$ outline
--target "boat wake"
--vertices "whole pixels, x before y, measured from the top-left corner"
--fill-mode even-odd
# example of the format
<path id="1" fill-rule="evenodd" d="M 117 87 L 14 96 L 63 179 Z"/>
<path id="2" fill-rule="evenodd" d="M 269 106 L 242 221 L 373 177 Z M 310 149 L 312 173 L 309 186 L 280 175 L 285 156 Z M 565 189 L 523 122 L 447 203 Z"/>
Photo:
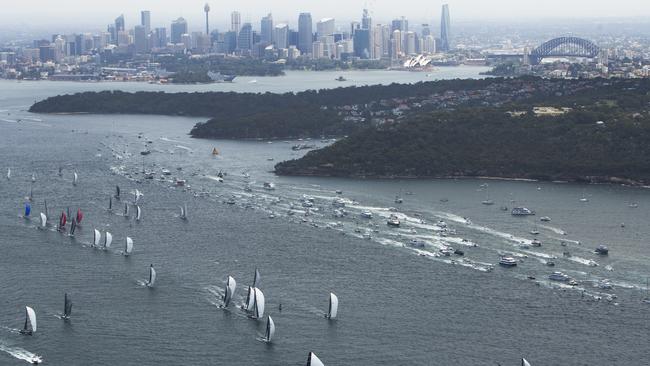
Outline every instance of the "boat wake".
<path id="1" fill-rule="evenodd" d="M 43 361 L 41 357 L 27 350 L 18 347 L 14 347 L 7 344 L 0 340 L 0 351 L 5 352 L 18 359 L 23 360 L 29 363 L 40 363 Z"/>

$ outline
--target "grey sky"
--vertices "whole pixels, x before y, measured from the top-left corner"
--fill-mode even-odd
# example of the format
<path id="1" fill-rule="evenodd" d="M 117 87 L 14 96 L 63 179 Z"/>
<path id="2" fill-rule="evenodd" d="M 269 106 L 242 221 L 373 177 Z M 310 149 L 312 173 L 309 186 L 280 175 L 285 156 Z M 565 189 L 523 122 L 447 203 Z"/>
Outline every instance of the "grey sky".
<path id="1" fill-rule="evenodd" d="M 315 20 L 324 17 L 333 17 L 342 22 L 360 18 L 365 3 L 372 10 L 374 22 L 385 22 L 399 16 L 405 16 L 415 23 L 427 22 L 438 25 L 441 4 L 450 3 L 452 20 L 484 20 L 489 19 L 519 21 L 523 19 L 558 17 L 590 18 L 595 17 L 639 17 L 648 16 L 650 21 L 650 6 L 648 0 L 488 0 L 413 0 L 407 1 L 387 0 L 258 0 L 220 1 L 208 0 L 212 8 L 211 24 L 222 30 L 229 21 L 229 13 L 234 10 L 242 12 L 242 21 L 252 21 L 257 27 L 260 17 L 271 11 L 275 20 L 295 24 L 300 11 L 310 11 Z M 139 11 L 145 9 L 152 11 L 152 26 L 168 26 L 171 20 L 181 15 L 188 20 L 191 29 L 199 29 L 203 23 L 203 6 L 205 0 L 34 0 L 22 1 L 0 0 L 0 3 L 11 3 L 0 7 L 0 21 L 5 27 L 19 24 L 35 28 L 63 26 L 67 28 L 92 26 L 102 29 L 118 15 L 124 13 L 129 28 L 139 22 Z"/>

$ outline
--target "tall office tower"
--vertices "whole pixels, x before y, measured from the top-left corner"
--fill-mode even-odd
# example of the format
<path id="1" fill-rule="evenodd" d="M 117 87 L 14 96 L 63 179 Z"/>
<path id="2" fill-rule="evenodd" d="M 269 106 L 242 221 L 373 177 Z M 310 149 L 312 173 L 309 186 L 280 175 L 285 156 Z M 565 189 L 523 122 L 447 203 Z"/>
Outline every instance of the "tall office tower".
<path id="1" fill-rule="evenodd" d="M 405 34 L 404 38 L 405 42 L 404 43 L 404 53 L 407 55 L 413 55 L 417 53 L 416 44 L 416 39 L 415 32 L 409 31 Z"/>
<path id="2" fill-rule="evenodd" d="M 263 43 L 270 44 L 274 42 L 274 38 L 273 37 L 274 33 L 273 18 L 270 12 L 269 14 L 261 19 L 261 42 Z"/>
<path id="3" fill-rule="evenodd" d="M 283 49 L 288 48 L 289 28 L 287 24 L 278 24 L 274 29 L 274 34 L 273 39 L 277 49 Z"/>
<path id="4" fill-rule="evenodd" d="M 155 28 L 154 32 L 154 36 L 153 45 L 156 48 L 161 48 L 166 47 L 167 43 L 166 28 L 162 27 L 158 28 Z"/>
<path id="5" fill-rule="evenodd" d="M 299 35 L 298 48 L 303 54 L 311 54 L 313 49 L 312 47 L 313 37 L 313 24 L 312 17 L 310 13 L 301 13 L 299 17 L 299 22 L 298 31 Z"/>
<path id="6" fill-rule="evenodd" d="M 400 30 L 400 34 L 402 35 L 409 30 L 408 21 L 405 17 L 401 17 L 400 19 L 396 19 L 392 21 L 392 26 L 391 31 Z"/>
<path id="7" fill-rule="evenodd" d="M 317 34 L 318 38 L 325 37 L 333 36 L 335 32 L 335 19 L 331 18 L 324 18 L 317 22 Z"/>
<path id="8" fill-rule="evenodd" d="M 356 31 L 356 30 L 361 29 L 361 25 L 359 22 L 353 21 L 352 21 L 350 25 L 350 34 L 349 32 L 350 37 L 353 37 Z"/>
<path id="9" fill-rule="evenodd" d="M 368 9 L 363 9 L 363 14 L 362 18 L 361 27 L 363 29 L 371 29 L 372 27 L 372 20 L 369 14 L 369 13 Z"/>
<path id="10" fill-rule="evenodd" d="M 238 35 L 241 29 L 241 14 L 237 11 L 233 11 L 231 14 L 231 31 L 235 32 Z"/>
<path id="11" fill-rule="evenodd" d="M 117 37 L 117 33 L 113 24 L 111 24 L 107 26 L 107 33 L 109 33 L 110 37 L 109 42 L 113 44 L 116 44 Z"/>
<path id="12" fill-rule="evenodd" d="M 355 33 L 353 38 L 354 42 L 353 41 L 354 47 L 354 52 L 355 56 L 364 59 L 369 59 L 371 56 L 370 31 L 366 29 L 358 29 Z"/>
<path id="13" fill-rule="evenodd" d="M 423 38 L 429 35 L 431 35 L 431 31 L 429 25 L 430 24 L 422 24 L 422 28 L 421 35 Z"/>
<path id="14" fill-rule="evenodd" d="M 171 23 L 171 31 L 170 37 L 171 39 L 171 43 L 176 44 L 182 43 L 182 35 L 188 33 L 188 27 L 187 23 L 185 19 L 180 17 Z"/>
<path id="15" fill-rule="evenodd" d="M 145 11 L 141 11 L 141 24 L 145 29 L 146 34 L 149 34 L 151 31 L 150 12 L 151 11 L 146 10 Z"/>
<path id="16" fill-rule="evenodd" d="M 115 19 L 114 34 L 114 39 L 113 37 L 114 44 L 118 44 L 119 33 L 124 31 L 125 29 L 125 24 L 124 15 L 121 15 Z"/>
<path id="17" fill-rule="evenodd" d="M 208 3 L 207 2 L 204 6 L 205 18 L 205 32 L 206 36 L 210 37 L 209 22 L 209 17 L 210 7 Z"/>
<path id="18" fill-rule="evenodd" d="M 402 53 L 402 33 L 399 29 L 395 29 L 392 34 L 391 49 L 391 58 L 392 60 L 396 60 L 400 58 Z"/>
<path id="19" fill-rule="evenodd" d="M 240 30 L 239 34 L 237 36 L 237 48 L 241 51 L 249 51 L 252 49 L 253 41 L 253 34 L 252 25 L 249 23 L 244 23 Z"/>
<path id="20" fill-rule="evenodd" d="M 367 30 L 367 34 L 368 40 L 367 38 L 368 50 L 368 58 L 374 59 L 377 58 L 374 51 L 374 40 L 373 42 L 374 35 L 372 29 L 372 19 L 370 16 L 368 9 L 364 9 L 363 12 L 361 26 L 362 29 Z"/>
<path id="21" fill-rule="evenodd" d="M 391 29 L 390 25 L 382 25 L 381 27 L 382 39 L 382 50 L 383 52 L 381 56 L 382 57 L 390 58 L 391 42 Z"/>
<path id="22" fill-rule="evenodd" d="M 135 50 L 136 54 L 145 54 L 148 50 L 148 43 L 147 36 L 146 27 L 142 25 L 138 25 L 134 27 L 134 42 Z"/>
<path id="23" fill-rule="evenodd" d="M 423 41 L 422 52 L 426 54 L 432 54 L 436 53 L 436 46 L 435 37 L 432 35 L 428 35 L 424 37 L 423 36 Z"/>
<path id="24" fill-rule="evenodd" d="M 444 52 L 449 51 L 451 47 L 450 38 L 450 30 L 451 32 L 449 9 L 448 4 L 444 4 L 442 7 L 441 24 L 441 28 L 440 37 L 441 43 L 438 48 Z"/>

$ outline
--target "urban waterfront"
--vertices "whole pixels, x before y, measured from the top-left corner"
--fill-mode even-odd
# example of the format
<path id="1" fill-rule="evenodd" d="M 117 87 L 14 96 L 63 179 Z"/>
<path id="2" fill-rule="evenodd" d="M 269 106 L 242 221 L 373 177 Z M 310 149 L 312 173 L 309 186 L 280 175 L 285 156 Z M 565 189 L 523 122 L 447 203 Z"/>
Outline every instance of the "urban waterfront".
<path id="1" fill-rule="evenodd" d="M 0 82 L 1 170 L 11 169 L 11 178 L 0 183 L 0 236 L 2 288 L 0 311 L 0 364 L 20 365 L 38 354 L 51 365 L 159 365 L 163 364 L 300 365 L 311 350 L 328 365 L 381 364 L 445 365 L 450 363 L 516 365 L 523 356 L 534 364 L 624 365 L 644 359 L 650 321 L 647 303 L 647 225 L 650 198 L 646 189 L 609 185 L 587 185 L 486 180 L 365 180 L 276 177 L 272 172 L 275 163 L 304 154 L 290 148 L 302 141 L 235 141 L 191 139 L 186 135 L 198 118 L 115 115 L 38 115 L 25 112 L 33 102 L 54 95 L 104 89 L 182 91 L 284 92 L 335 87 L 337 72 L 289 72 L 285 77 L 240 79 L 236 83 L 184 86 L 138 83 Z M 248 319 L 237 309 L 219 310 L 225 278 L 231 274 L 238 282 L 234 303 L 241 303 L 256 268 L 262 273 L 259 286 L 267 296 L 267 311 L 275 320 L 278 333 L 270 346 L 255 339 L 264 330 L 265 322 Z M 476 77 L 482 68 L 441 68 L 437 74 L 374 71 L 345 73 L 347 83 L 368 84 Z M 44 210 L 44 199 L 53 218 L 68 208 L 84 210 L 85 219 L 74 240 L 53 230 L 37 230 L 37 214 Z M 132 200 L 132 191 L 141 190 L 142 221 L 106 211 L 117 184 L 122 188 L 123 201 Z M 40 330 L 31 337 L 20 336 L 25 304 L 36 308 Z M 114 233 L 114 249 L 105 252 L 91 247 L 93 228 Z M 339 318 L 335 321 L 324 319 L 329 291 L 340 298 Z M 517 218 L 499 208 L 522 204 L 537 211 L 537 217 Z M 67 323 L 58 318 L 66 291 L 74 301 L 73 317 Z M 547 279 L 555 271 L 563 271 L 579 283 L 574 287 Z M 150 263 L 155 265 L 159 277 L 154 289 L 143 286 Z M 135 239 L 134 254 L 126 258 L 119 255 L 126 235 Z M 516 268 L 498 267 L 499 255 L 508 253 L 520 261 Z M 393 206 L 404 224 L 393 230 L 385 224 Z M 31 188 L 33 197 L 31 221 L 20 217 Z M 537 229 L 542 247 L 524 247 Z M 593 250 L 603 243 L 611 248 L 608 257 L 598 256 Z M 339 218 L 333 203 L 343 201 L 347 214 Z M 188 221 L 178 218 L 178 206 L 188 205 Z M 464 256 L 439 254 L 449 248 L 463 250 Z M 155 180 L 143 179 L 143 169 L 155 172 Z M 495 205 L 485 206 L 486 186 Z M 187 179 L 185 188 L 176 187 L 174 179 Z M 275 190 L 264 190 L 263 182 L 274 182 Z M 72 184 L 74 171 L 80 176 L 76 186 Z M 139 154 L 148 144 L 150 155 Z M 311 210 L 302 205 L 313 198 Z M 311 141 L 320 147 L 331 142 Z M 369 210 L 373 219 L 360 217 Z M 162 168 L 173 172 L 163 177 Z"/>

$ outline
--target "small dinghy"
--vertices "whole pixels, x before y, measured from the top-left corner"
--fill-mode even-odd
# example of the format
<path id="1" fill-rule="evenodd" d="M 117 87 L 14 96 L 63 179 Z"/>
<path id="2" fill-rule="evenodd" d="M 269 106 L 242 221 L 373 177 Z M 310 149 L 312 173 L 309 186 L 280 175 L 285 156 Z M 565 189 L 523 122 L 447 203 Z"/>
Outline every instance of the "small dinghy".
<path id="1" fill-rule="evenodd" d="M 103 250 L 108 250 L 110 247 L 112 243 L 113 237 L 112 239 L 112 235 L 110 232 L 106 231 L 104 237 Z"/>
<path id="2" fill-rule="evenodd" d="M 135 219 L 136 221 L 140 221 L 142 217 L 142 211 L 139 205 L 136 205 L 136 214 Z"/>
<path id="3" fill-rule="evenodd" d="M 45 229 L 46 229 L 47 225 L 47 218 L 46 214 L 42 213 L 40 213 L 40 227 L 38 228 Z"/>
<path id="4" fill-rule="evenodd" d="M 187 220 L 187 206 L 185 203 L 184 206 L 180 206 L 180 218 L 183 220 Z"/>
<path id="5" fill-rule="evenodd" d="M 95 247 L 99 247 L 99 245 L 101 241 L 101 233 L 99 230 L 95 229 L 94 228 L 93 241 L 92 246 Z"/>
<path id="6" fill-rule="evenodd" d="M 125 249 L 123 253 L 124 256 L 128 256 L 132 253 L 133 247 L 133 241 L 130 237 L 126 237 L 125 242 Z"/>
<path id="7" fill-rule="evenodd" d="M 328 319 L 332 320 L 336 318 L 337 317 L 338 309 L 338 298 L 334 293 L 330 293 L 328 312 L 325 316 Z"/>
<path id="8" fill-rule="evenodd" d="M 72 182 L 73 186 L 76 186 L 78 182 L 78 175 L 76 171 L 73 174 L 73 180 Z"/>
<path id="9" fill-rule="evenodd" d="M 150 267 L 149 275 L 149 279 L 146 284 L 147 287 L 151 288 L 155 285 L 156 277 L 156 272 L 153 266 L 153 264 L 151 264 Z"/>
<path id="10" fill-rule="evenodd" d="M 29 203 L 25 203 L 24 213 L 23 218 L 27 219 L 30 218 L 31 210 L 31 205 Z"/>

